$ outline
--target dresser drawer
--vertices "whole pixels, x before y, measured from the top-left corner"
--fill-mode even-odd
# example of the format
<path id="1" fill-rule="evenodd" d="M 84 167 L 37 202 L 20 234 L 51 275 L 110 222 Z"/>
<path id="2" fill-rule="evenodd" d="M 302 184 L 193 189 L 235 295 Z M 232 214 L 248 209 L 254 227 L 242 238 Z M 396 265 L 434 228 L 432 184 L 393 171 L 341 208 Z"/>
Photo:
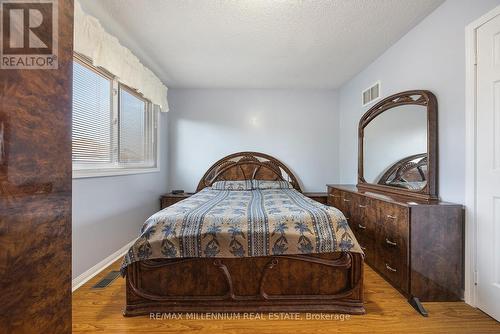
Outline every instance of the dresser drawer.
<path id="1" fill-rule="evenodd" d="M 377 206 L 378 210 L 377 219 L 378 222 L 376 231 L 375 242 L 375 250 L 377 259 L 375 265 L 376 269 L 380 272 L 392 283 L 404 291 L 408 291 L 408 251 L 409 229 L 409 213 L 407 207 L 381 201 L 378 201 Z"/>
<path id="2" fill-rule="evenodd" d="M 342 203 L 342 193 L 339 189 L 329 188 L 328 191 L 327 205 L 332 206 L 342 211 L 343 211 L 341 207 Z"/>
<path id="3" fill-rule="evenodd" d="M 328 199 L 327 201 L 328 205 L 333 206 L 341 211 L 349 220 L 352 214 L 353 204 L 355 195 L 349 192 L 341 191 L 337 189 L 329 189 L 328 195 Z"/>
<path id="4" fill-rule="evenodd" d="M 365 254 L 365 260 L 369 263 L 375 260 L 375 232 L 377 227 L 376 220 L 376 207 L 372 205 L 372 202 L 369 198 L 355 194 L 350 197 L 349 207 L 350 213 L 349 224 L 354 234 Z"/>
<path id="5" fill-rule="evenodd" d="M 408 208 L 357 193 L 349 192 L 329 187 L 328 196 L 328 204 L 336 207 L 344 213 L 351 229 L 365 255 L 365 261 L 383 275 L 390 283 L 404 291 L 408 289 L 408 217 Z"/>
<path id="6" fill-rule="evenodd" d="M 377 248 L 375 251 L 376 255 L 375 268 L 391 283 L 398 288 L 404 292 L 408 293 L 408 265 L 406 257 L 400 257 L 394 256 L 389 252 L 384 251 Z"/>
<path id="7" fill-rule="evenodd" d="M 376 211 L 377 213 L 376 207 L 373 206 L 371 200 L 365 197 L 356 195 L 351 198 L 350 207 L 350 224 L 356 236 L 364 237 L 369 239 L 374 240 L 376 232 L 377 224 Z"/>
<path id="8" fill-rule="evenodd" d="M 408 257 L 409 231 L 409 213 L 408 208 L 388 203 L 382 203 L 377 204 L 378 210 L 378 215 L 377 219 L 378 223 L 376 234 L 377 243 L 377 247 L 394 257 Z"/>
<path id="9" fill-rule="evenodd" d="M 379 247 L 385 251 L 395 256 L 408 257 L 408 246 L 409 242 L 408 233 L 408 221 L 401 219 L 402 220 L 393 221 L 381 220 L 381 224 L 378 226 L 376 238 L 379 244 Z"/>
<path id="10" fill-rule="evenodd" d="M 365 262 L 370 263 L 374 261 L 375 261 L 375 253 L 374 242 L 372 238 L 368 237 L 366 236 L 368 235 L 358 234 L 357 237 L 355 233 L 356 240 L 358 241 L 358 242 L 365 255 Z"/>

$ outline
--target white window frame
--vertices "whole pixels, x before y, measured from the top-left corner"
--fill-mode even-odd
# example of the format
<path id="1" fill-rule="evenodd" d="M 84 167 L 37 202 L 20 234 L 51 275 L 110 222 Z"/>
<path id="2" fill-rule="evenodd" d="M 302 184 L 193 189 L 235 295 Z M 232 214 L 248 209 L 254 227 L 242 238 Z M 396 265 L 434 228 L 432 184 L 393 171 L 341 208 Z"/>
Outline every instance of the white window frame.
<path id="1" fill-rule="evenodd" d="M 121 166 L 117 164 L 115 159 L 118 159 L 118 152 L 114 152 L 115 160 L 113 167 L 107 167 L 95 165 L 93 168 L 90 163 L 88 168 L 81 168 L 84 164 L 78 164 L 72 163 L 72 175 L 73 179 L 84 178 L 101 177 L 127 175 L 160 172 L 160 135 L 159 118 L 160 116 L 158 111 L 151 111 L 157 115 L 154 115 L 153 127 L 156 131 L 156 136 L 154 136 L 155 156 L 155 165 L 151 167 L 142 166 L 134 167 L 132 162 L 127 166 Z M 112 118 L 111 141 L 119 140 L 119 125 L 118 121 L 119 117 L 119 91 L 120 87 L 135 95 L 147 103 L 148 108 L 154 108 L 151 102 L 138 94 L 131 88 L 119 82 L 115 76 L 100 68 L 93 66 L 87 58 L 76 53 L 72 60 L 85 66 L 111 80 L 111 96 Z M 112 142 L 112 147 L 116 148 L 119 146 Z M 75 169 L 75 165 L 81 167 Z"/>

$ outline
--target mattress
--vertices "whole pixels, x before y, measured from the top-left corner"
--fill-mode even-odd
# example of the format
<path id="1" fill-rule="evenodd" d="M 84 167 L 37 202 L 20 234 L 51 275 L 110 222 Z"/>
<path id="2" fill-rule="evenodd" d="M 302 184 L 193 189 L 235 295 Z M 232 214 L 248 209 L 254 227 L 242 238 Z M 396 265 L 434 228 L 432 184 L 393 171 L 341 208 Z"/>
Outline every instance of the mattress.
<path id="1" fill-rule="evenodd" d="M 210 188 L 206 188 L 192 196 L 152 215 L 143 225 L 139 236 L 126 255 L 121 268 L 123 273 L 128 265 L 134 262 L 144 260 L 199 257 L 206 258 L 216 257 L 229 258 L 340 252 L 362 252 L 342 212 L 335 208 L 316 202 L 294 189 L 217 190 Z"/>

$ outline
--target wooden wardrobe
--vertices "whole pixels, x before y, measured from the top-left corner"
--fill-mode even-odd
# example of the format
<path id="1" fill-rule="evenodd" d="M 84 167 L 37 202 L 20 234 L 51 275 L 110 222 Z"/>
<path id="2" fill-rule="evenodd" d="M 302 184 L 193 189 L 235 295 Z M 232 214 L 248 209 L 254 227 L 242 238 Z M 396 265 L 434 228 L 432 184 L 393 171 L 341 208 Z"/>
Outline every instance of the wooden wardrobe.
<path id="1" fill-rule="evenodd" d="M 0 333 L 71 333 L 71 201 L 72 179 L 71 124 L 73 35 L 73 0 L 58 0 L 58 14 L 58 69 L 0 69 L 0 281 Z M 20 8 L 27 13 L 29 9 L 22 3 Z M 46 29 L 37 33 L 50 34 Z"/>

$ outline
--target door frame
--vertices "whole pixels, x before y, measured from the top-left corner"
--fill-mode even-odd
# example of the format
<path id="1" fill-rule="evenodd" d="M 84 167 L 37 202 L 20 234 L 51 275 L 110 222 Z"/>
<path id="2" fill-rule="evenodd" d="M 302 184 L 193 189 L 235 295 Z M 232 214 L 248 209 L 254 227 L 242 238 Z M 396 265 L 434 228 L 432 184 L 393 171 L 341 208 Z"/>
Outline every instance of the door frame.
<path id="1" fill-rule="evenodd" d="M 476 41 L 477 31 L 480 27 L 494 18 L 500 15 L 500 5 L 466 26 L 465 31 L 466 74 L 465 87 L 465 140 L 465 204 L 466 208 L 465 227 L 465 285 L 464 298 L 466 303 L 477 308 L 477 288 L 476 284 L 477 278 L 476 270 L 477 256 L 477 230 L 476 207 L 477 202 L 476 185 L 476 117 L 477 111 L 476 107 L 477 101 L 477 45 Z"/>

